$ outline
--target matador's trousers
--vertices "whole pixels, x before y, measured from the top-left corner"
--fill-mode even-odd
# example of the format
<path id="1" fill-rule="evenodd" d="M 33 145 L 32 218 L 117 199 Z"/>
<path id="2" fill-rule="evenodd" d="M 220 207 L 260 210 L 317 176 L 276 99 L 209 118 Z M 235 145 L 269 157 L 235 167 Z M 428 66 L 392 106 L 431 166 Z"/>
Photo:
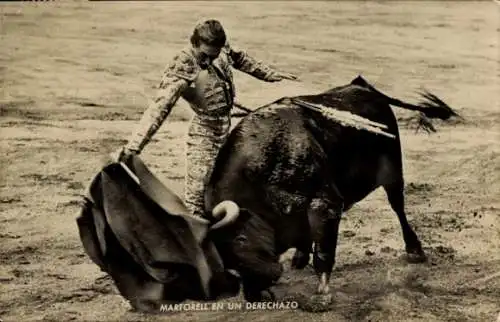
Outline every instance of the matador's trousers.
<path id="1" fill-rule="evenodd" d="M 204 213 L 204 187 L 206 182 L 211 174 L 215 159 L 219 150 L 225 141 L 229 132 L 231 124 L 230 112 L 221 116 L 207 116 L 195 115 L 192 120 L 189 128 L 186 143 L 185 201 L 186 205 L 193 215 L 199 216 Z"/>

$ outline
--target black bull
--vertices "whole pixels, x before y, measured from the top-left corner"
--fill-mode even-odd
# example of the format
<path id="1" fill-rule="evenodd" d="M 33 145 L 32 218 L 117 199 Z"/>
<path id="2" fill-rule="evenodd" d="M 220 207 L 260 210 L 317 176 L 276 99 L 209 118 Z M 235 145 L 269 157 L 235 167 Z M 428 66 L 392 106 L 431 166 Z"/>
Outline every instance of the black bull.
<path id="1" fill-rule="evenodd" d="M 445 119 L 458 115 L 434 95 L 425 93 L 426 102 L 418 105 L 409 104 L 389 97 L 376 90 L 360 76 L 349 84 L 315 95 L 300 96 L 301 101 L 325 105 L 340 110 L 344 110 L 387 126 L 386 132 L 393 134 L 395 139 L 344 126 L 326 118 L 320 113 L 294 104 L 291 98 L 284 98 L 264 106 L 250 113 L 234 128 L 217 157 L 212 175 L 207 180 L 205 199 L 207 217 L 214 222 L 223 217 L 209 236 L 216 246 L 227 269 L 234 269 L 240 272 L 246 301 L 260 301 L 273 296 L 269 288 L 283 273 L 278 257 L 290 248 L 297 248 L 291 264 L 296 268 L 304 268 L 308 263 L 311 250 L 313 254 L 313 265 L 319 279 L 318 294 L 329 294 L 328 285 L 334 264 L 340 219 L 342 214 L 377 188 L 384 187 L 389 203 L 399 219 L 409 261 L 425 261 L 426 257 L 418 237 L 408 222 L 405 210 L 402 156 L 397 120 L 390 105 L 422 112 L 427 117 Z"/>

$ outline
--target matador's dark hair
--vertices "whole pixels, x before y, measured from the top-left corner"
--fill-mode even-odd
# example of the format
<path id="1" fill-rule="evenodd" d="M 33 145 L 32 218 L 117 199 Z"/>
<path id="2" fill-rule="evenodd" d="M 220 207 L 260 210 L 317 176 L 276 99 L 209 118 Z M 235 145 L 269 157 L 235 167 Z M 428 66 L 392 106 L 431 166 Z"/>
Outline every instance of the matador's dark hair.
<path id="1" fill-rule="evenodd" d="M 226 43 L 226 35 L 224 30 L 220 22 L 216 20 L 211 19 L 200 23 L 195 27 L 192 35 L 190 39 L 192 46 L 198 47 L 200 44 L 202 42 L 208 45 L 218 47 L 223 47 Z"/>

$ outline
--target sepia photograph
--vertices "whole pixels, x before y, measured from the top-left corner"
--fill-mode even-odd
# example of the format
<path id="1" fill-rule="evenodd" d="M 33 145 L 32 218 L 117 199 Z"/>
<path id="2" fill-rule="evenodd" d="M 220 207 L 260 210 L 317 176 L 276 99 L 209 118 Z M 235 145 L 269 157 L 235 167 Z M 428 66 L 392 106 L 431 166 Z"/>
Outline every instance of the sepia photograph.
<path id="1" fill-rule="evenodd" d="M 35 321 L 259 321 L 500 322 L 500 1 L 166 1 L 55 1 L 6 1 L 0 3 L 0 322 Z"/>

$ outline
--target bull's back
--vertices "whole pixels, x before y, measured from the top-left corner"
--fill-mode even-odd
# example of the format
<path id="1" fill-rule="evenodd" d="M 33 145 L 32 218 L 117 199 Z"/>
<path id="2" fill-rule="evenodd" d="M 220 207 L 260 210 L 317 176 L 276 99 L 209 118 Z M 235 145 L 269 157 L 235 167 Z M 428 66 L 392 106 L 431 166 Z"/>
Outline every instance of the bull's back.
<path id="1" fill-rule="evenodd" d="M 208 184 L 206 193 L 209 209 L 222 200 L 227 199 L 233 200 L 243 207 L 247 204 L 255 204 L 255 200 L 264 200 L 265 194 L 262 187 L 286 183 L 292 190 L 311 170 L 310 164 L 307 158 L 312 155 L 311 137 L 305 126 L 301 108 L 277 103 L 265 106 L 247 116 L 233 129 L 218 155 L 214 166 L 214 170 Z"/>

